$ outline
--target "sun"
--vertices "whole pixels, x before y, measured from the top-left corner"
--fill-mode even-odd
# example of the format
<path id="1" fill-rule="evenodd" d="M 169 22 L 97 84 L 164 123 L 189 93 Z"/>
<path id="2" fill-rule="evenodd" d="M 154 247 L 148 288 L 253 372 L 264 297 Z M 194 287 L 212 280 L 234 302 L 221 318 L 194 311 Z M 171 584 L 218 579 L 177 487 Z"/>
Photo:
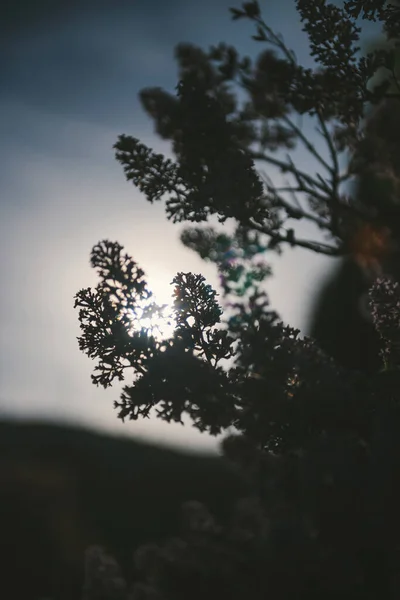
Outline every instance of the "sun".
<path id="1" fill-rule="evenodd" d="M 156 339 L 160 341 L 172 337 L 176 326 L 173 310 L 171 304 L 158 304 L 152 297 L 152 302 L 140 304 L 133 309 L 128 309 L 127 314 L 129 322 L 129 329 L 132 333 L 144 330 Z"/>

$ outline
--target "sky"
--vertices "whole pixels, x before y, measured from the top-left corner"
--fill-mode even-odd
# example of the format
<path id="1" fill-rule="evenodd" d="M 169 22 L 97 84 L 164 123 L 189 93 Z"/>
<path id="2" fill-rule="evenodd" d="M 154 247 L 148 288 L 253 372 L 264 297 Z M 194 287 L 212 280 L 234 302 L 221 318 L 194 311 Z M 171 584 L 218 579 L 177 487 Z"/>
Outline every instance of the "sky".
<path id="1" fill-rule="evenodd" d="M 168 147 L 155 136 L 152 123 L 139 105 L 138 92 L 146 86 L 160 86 L 172 91 L 178 81 L 173 47 L 184 40 L 205 47 L 223 41 L 234 44 L 245 54 L 253 55 L 261 49 L 251 38 L 251 24 L 231 21 L 228 9 L 235 0 L 169 0 L 34 0 L 7 0 L 0 24 L 0 237 L 2 293 L 0 299 L 0 418 L 45 419 L 73 423 L 121 435 L 143 437 L 154 442 L 178 445 L 190 450 L 216 450 L 218 440 L 199 433 L 189 425 L 169 425 L 157 420 L 121 424 L 113 407 L 113 400 L 119 398 L 119 386 L 106 390 L 93 386 L 89 377 L 95 364 L 78 350 L 79 326 L 72 299 L 80 288 L 96 285 L 96 277 L 89 265 L 89 251 L 101 238 L 120 242 L 146 272 L 149 285 L 163 303 L 170 298 L 170 282 L 177 271 L 202 272 L 210 283 L 217 285 L 216 272 L 179 243 L 179 226 L 167 222 L 162 205 L 149 205 L 136 189 L 125 181 L 121 166 L 114 159 L 113 145 L 120 133 L 131 134 L 158 151 L 168 151 Z M 274 263 L 274 277 L 267 284 L 272 304 L 287 323 L 305 330 L 311 299 L 333 264 L 306 251 L 288 251 Z M 307 59 L 307 48 L 292 0 L 276 3 L 260 0 L 263 13 L 270 24 L 284 35 L 300 60 Z"/>

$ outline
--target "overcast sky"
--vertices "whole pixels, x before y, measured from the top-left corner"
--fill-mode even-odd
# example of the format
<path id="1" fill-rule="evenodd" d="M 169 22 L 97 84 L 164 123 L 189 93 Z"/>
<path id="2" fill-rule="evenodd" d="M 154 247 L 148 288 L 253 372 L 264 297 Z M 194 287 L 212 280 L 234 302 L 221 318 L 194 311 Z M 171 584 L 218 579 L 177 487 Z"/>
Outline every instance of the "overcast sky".
<path id="1" fill-rule="evenodd" d="M 127 435 L 136 435 L 189 447 L 213 448 L 217 442 L 189 427 L 173 426 L 154 421 L 121 424 L 111 404 L 119 395 L 119 387 L 106 391 L 91 384 L 92 362 L 79 351 L 76 340 L 79 330 L 72 297 L 81 288 L 97 283 L 88 261 L 91 248 L 100 239 L 118 240 L 146 271 L 150 285 L 162 302 L 169 299 L 169 284 L 177 271 L 203 272 L 211 283 L 216 284 L 215 272 L 179 244 L 179 227 L 166 222 L 162 206 L 150 206 L 124 178 L 121 166 L 115 161 L 112 146 L 120 133 L 132 134 L 154 148 L 166 149 L 153 133 L 152 123 L 139 106 L 138 93 L 145 86 L 163 86 L 172 91 L 177 82 L 173 52 L 176 44 L 184 40 L 206 46 L 223 41 L 234 43 L 244 53 L 253 54 L 261 48 L 249 39 L 252 32 L 250 24 L 231 21 L 227 8 L 235 4 L 234 0 L 72 0 L 10 0 L 0 21 L 0 187 L 0 228 L 2 293 L 0 299 L 0 398 L 2 415 L 65 420 Z M 275 266 L 275 277 L 268 284 L 273 307 L 277 308 L 285 321 L 304 329 L 312 295 L 332 263 L 306 252 L 286 252 Z M 286 37 L 301 61 L 308 53 L 292 0 L 261 2 L 267 20 Z"/>

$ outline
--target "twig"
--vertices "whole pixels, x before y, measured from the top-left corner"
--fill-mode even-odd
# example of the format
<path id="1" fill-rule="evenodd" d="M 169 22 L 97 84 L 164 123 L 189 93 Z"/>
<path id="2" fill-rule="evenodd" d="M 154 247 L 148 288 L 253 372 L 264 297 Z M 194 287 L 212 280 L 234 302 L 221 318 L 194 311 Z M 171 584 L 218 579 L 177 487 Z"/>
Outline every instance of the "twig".
<path id="1" fill-rule="evenodd" d="M 327 222 L 313 214 L 306 212 L 301 206 L 295 195 L 295 192 L 305 192 L 304 188 L 300 186 L 296 188 L 290 186 L 286 187 L 280 187 L 278 188 L 267 182 L 272 180 L 265 174 L 263 174 L 265 178 L 268 191 L 273 194 L 277 204 L 287 212 L 289 217 L 308 220 L 317 224 L 322 229 L 327 229 Z M 294 195 L 297 203 L 297 207 L 293 206 L 282 197 L 278 192 L 288 192 Z"/>
<path id="2" fill-rule="evenodd" d="M 279 48 L 291 64 L 297 66 L 294 52 L 288 49 L 286 45 L 283 41 L 278 34 L 274 33 L 270 27 L 265 23 L 261 17 L 257 17 L 253 19 L 261 29 L 265 30 L 269 37 L 269 43 Z"/>
<path id="3" fill-rule="evenodd" d="M 287 243 L 292 246 L 300 247 L 311 250 L 317 253 L 333 257 L 338 257 L 344 254 L 344 246 L 329 246 L 331 245 L 311 241 L 293 238 L 289 239 L 287 235 L 285 236 L 265 226 L 252 221 L 249 219 L 247 223 L 248 226 L 262 233 L 271 237 L 275 242 Z"/>
<path id="4" fill-rule="evenodd" d="M 339 167 L 337 153 L 336 149 L 335 149 L 332 137 L 326 125 L 326 124 L 319 111 L 317 113 L 319 123 L 321 127 L 322 131 L 320 131 L 321 135 L 323 136 L 327 143 L 333 165 L 333 169 L 331 169 L 333 176 L 337 179 L 339 172 Z"/>
<path id="5" fill-rule="evenodd" d="M 286 116 L 283 116 L 282 119 L 292 130 L 299 138 L 307 149 L 322 165 L 329 173 L 333 174 L 335 166 L 332 168 L 323 158 L 317 151 L 315 147 L 307 138 L 296 124 L 292 122 L 290 118 Z"/>
<path id="6" fill-rule="evenodd" d="M 289 172 L 296 176 L 302 179 L 310 185 L 326 193 L 326 185 L 322 185 L 311 176 L 297 169 L 292 162 L 287 163 L 272 156 L 267 154 L 250 150 L 249 153 L 253 160 L 260 160 L 264 161 L 281 169 L 282 172 Z"/>

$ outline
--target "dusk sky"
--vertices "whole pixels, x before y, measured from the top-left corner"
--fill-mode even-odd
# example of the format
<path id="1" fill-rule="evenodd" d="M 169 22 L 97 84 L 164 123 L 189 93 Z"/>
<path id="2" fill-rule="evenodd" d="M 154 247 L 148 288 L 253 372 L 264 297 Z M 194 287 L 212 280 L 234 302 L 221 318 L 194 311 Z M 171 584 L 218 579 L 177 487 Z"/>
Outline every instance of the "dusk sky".
<path id="1" fill-rule="evenodd" d="M 214 286 L 217 282 L 215 271 L 179 244 L 179 227 L 167 222 L 162 205 L 151 206 L 124 178 L 121 166 L 116 162 L 112 146 L 120 133 L 132 134 L 156 150 L 168 151 L 168 147 L 155 136 L 151 120 L 145 115 L 138 101 L 138 91 L 147 86 L 163 86 L 172 92 L 178 80 L 173 47 L 184 40 L 206 47 L 221 41 L 233 43 L 245 54 L 253 55 L 262 49 L 249 38 L 253 32 L 250 23 L 231 21 L 227 7 L 239 5 L 232 0 L 72 0 L 10 0 L 0 24 L 0 49 L 1 209 L 0 228 L 2 293 L 0 300 L 0 404 L 3 416 L 67 421 L 123 435 L 142 436 L 164 443 L 183 444 L 188 448 L 216 448 L 216 440 L 189 427 L 166 425 L 157 420 L 122 424 L 112 406 L 120 391 L 118 385 L 107 391 L 92 385 L 90 378 L 94 363 L 79 351 L 76 338 L 79 334 L 77 312 L 73 308 L 73 297 L 80 288 L 96 285 L 96 277 L 88 263 L 92 245 L 102 239 L 118 240 L 147 273 L 149 285 L 161 301 L 170 300 L 170 282 L 177 271 L 202 272 Z M 310 300 L 332 264 L 307 252 L 285 251 L 284 256 L 274 260 L 274 277 L 267 284 L 272 304 L 286 321 L 305 330 Z M 264 16 L 296 52 L 300 62 L 307 59 L 307 47 L 292 0 L 277 2 L 260 1 Z"/>

